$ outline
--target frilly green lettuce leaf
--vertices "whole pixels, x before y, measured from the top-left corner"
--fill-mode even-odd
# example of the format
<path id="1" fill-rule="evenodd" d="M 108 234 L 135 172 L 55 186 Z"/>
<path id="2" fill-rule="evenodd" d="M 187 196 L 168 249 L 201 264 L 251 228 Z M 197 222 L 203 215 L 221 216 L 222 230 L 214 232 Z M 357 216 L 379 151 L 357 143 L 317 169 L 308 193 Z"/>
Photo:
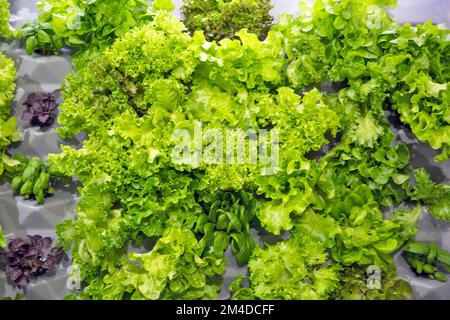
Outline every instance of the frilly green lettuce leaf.
<path id="1" fill-rule="evenodd" d="M 126 298 L 137 299 L 182 298 L 187 299 L 216 298 L 218 287 L 209 278 L 218 273 L 222 273 L 225 265 L 225 260 L 202 255 L 204 249 L 201 243 L 197 241 L 194 234 L 189 229 L 169 228 L 156 243 L 152 250 L 147 253 L 133 253 L 129 255 L 130 261 L 136 261 L 140 264 L 126 262 L 121 269 L 112 270 L 104 278 L 93 281 L 86 289 L 83 295 L 93 299 L 122 299 Z"/>
<path id="2" fill-rule="evenodd" d="M 382 134 L 384 129 L 377 124 L 374 119 L 371 113 L 369 112 L 363 117 L 362 117 L 356 121 L 354 126 L 351 130 L 349 134 L 352 141 L 361 145 L 369 147 L 373 147 L 376 142 L 381 134 Z"/>
<path id="3" fill-rule="evenodd" d="M 263 227 L 270 232 L 276 235 L 280 235 L 282 231 L 292 229 L 294 225 L 291 216 L 292 211 L 293 213 L 293 208 L 285 205 L 280 201 L 276 200 L 266 202 L 260 202 L 260 204 L 257 212 L 257 216 Z"/>
<path id="4" fill-rule="evenodd" d="M 437 184 L 432 181 L 429 174 L 425 169 L 421 168 L 422 169 L 416 169 L 414 173 L 415 179 L 417 183 L 414 189 L 412 196 L 413 199 L 422 202 L 427 206 L 428 210 L 432 216 L 438 219 L 442 219 L 450 222 L 450 186 L 447 184 Z"/>
<path id="5" fill-rule="evenodd" d="M 246 29 L 255 34 L 262 40 L 266 37 L 274 18 L 268 13 L 272 8 L 271 1 L 267 0 L 238 0 L 222 1 L 210 0 L 206 1 L 202 0 L 189 0 L 184 2 L 182 9 L 185 24 L 192 33 L 198 30 L 203 30 L 206 36 L 209 41 L 216 40 L 218 41 L 224 38 L 234 38 L 240 29 Z"/>
<path id="6" fill-rule="evenodd" d="M 16 31 L 11 27 L 10 22 L 10 13 L 9 8 L 10 4 L 8 0 L 0 0 L 0 38 L 10 38 L 16 36 Z"/>
<path id="7" fill-rule="evenodd" d="M 6 57 L 0 52 L 0 119 L 5 120 L 11 114 L 10 104 L 13 98 L 15 88 L 16 72 L 15 66 L 13 61 Z"/>
<path id="8" fill-rule="evenodd" d="M 412 288 L 407 281 L 402 280 L 397 277 L 395 269 L 391 269 L 387 271 L 381 271 L 379 274 L 378 283 L 373 283 L 379 288 L 367 286 L 369 277 L 376 275 L 372 272 L 369 273 L 367 268 L 355 267 L 348 267 L 343 270 L 341 277 L 341 284 L 332 296 L 333 299 L 338 300 L 414 300 L 414 294 Z"/>
<path id="9" fill-rule="evenodd" d="M 339 281 L 339 272 L 340 268 L 338 265 L 322 266 L 327 260 L 328 256 L 323 245 L 318 241 L 305 234 L 300 234 L 295 238 L 281 242 L 263 249 L 259 248 L 255 250 L 253 255 L 249 262 L 250 278 L 250 282 L 256 297 L 262 299 L 312 300 L 325 299 L 336 289 Z"/>

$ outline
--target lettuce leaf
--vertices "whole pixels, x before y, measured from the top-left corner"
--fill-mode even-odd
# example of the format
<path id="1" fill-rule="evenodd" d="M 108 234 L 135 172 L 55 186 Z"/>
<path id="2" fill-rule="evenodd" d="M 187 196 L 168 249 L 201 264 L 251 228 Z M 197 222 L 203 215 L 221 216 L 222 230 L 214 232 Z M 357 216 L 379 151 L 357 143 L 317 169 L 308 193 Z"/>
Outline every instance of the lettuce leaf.
<path id="1" fill-rule="evenodd" d="M 10 22 L 10 12 L 9 10 L 10 4 L 8 0 L 0 0 L 0 38 L 8 38 L 15 37 L 16 35 L 16 31 L 11 27 Z M 0 104 L 1 106 L 1 102 L 0 100 Z"/>
<path id="2" fill-rule="evenodd" d="M 5 173 L 13 173 L 15 169 L 20 163 L 9 156 L 6 152 L 10 144 L 20 140 L 21 134 L 17 131 L 16 126 L 17 121 L 15 117 L 11 117 L 11 103 L 14 95 L 16 75 L 16 71 L 14 62 L 0 53 L 0 176 L 3 180 Z"/>
<path id="3" fill-rule="evenodd" d="M 2 229 L 0 225 L 0 248 L 2 248 L 6 247 L 7 243 L 7 241 L 6 237 L 5 237 Z"/>
<path id="4" fill-rule="evenodd" d="M 310 300 L 327 299 L 332 292 L 336 289 L 339 281 L 340 265 L 324 265 L 327 260 L 328 256 L 321 242 L 309 237 L 307 234 L 299 234 L 294 238 L 280 242 L 272 246 L 268 245 L 265 249 L 257 248 L 249 262 L 250 278 L 251 285 L 257 298 L 275 300 L 279 299 L 294 300 Z"/>
<path id="5" fill-rule="evenodd" d="M 434 218 L 450 221 L 450 186 L 447 184 L 437 184 L 432 181 L 428 172 L 423 168 L 414 170 L 414 176 L 417 183 L 412 194 L 412 198 L 423 203 L 427 206 L 429 212 Z"/>
<path id="6" fill-rule="evenodd" d="M 184 2 L 182 9 L 185 24 L 191 33 L 193 33 L 198 30 L 203 30 L 208 41 L 219 40 L 226 38 L 234 38 L 237 32 L 242 29 L 246 29 L 250 32 L 258 36 L 261 40 L 265 39 L 273 21 L 273 17 L 268 13 L 273 7 L 270 0 L 228 0 L 224 1 L 210 0 L 189 0 Z"/>
<path id="7" fill-rule="evenodd" d="M 166 299 L 194 299 L 207 298 L 212 299 L 216 297 L 219 288 L 211 279 L 213 275 L 224 273 L 225 258 L 219 259 L 212 256 L 202 256 L 204 248 L 202 242 L 198 242 L 192 232 L 186 229 L 176 228 L 168 228 L 160 239 L 156 243 L 152 250 L 147 253 L 133 253 L 128 256 L 131 262 L 135 261 L 140 263 L 125 263 L 121 269 L 113 270 L 103 278 L 96 280 L 86 288 L 82 297 L 96 299 L 149 299 L 154 300 L 159 298 Z"/>
<path id="8" fill-rule="evenodd" d="M 414 294 L 412 288 L 407 281 L 398 278 L 395 269 L 391 269 L 387 271 L 381 271 L 379 275 L 379 288 L 369 288 L 367 280 L 371 274 L 368 274 L 367 269 L 358 267 L 348 267 L 343 270 L 341 278 L 341 284 L 331 297 L 336 300 L 414 300 Z"/>

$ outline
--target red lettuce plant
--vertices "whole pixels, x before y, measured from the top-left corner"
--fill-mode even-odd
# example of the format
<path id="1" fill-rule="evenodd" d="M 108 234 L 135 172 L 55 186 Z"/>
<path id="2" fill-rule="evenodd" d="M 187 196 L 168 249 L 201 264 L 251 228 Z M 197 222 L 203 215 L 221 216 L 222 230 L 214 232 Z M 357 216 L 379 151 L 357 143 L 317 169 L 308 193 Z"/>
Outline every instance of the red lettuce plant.
<path id="1" fill-rule="evenodd" d="M 56 116 L 56 109 L 60 102 L 60 90 L 56 90 L 51 93 L 30 93 L 23 105 L 27 106 L 27 111 L 23 112 L 22 118 L 33 126 L 38 126 L 42 128 L 50 126 L 54 123 Z"/>
<path id="2" fill-rule="evenodd" d="M 6 272 L 7 277 L 21 288 L 28 284 L 32 280 L 34 280 L 59 264 L 64 253 L 63 248 L 59 247 L 52 247 L 52 242 L 51 238 L 38 235 L 29 236 L 25 239 L 19 238 L 9 241 L 8 250 L 0 250 L 0 268 Z"/>

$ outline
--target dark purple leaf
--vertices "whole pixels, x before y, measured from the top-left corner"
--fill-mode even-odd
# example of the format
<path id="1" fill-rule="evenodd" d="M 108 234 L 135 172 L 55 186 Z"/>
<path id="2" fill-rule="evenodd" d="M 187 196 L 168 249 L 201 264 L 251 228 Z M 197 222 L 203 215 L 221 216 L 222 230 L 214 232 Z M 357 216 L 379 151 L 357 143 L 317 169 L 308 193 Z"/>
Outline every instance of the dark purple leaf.
<path id="1" fill-rule="evenodd" d="M 52 242 L 51 238 L 47 237 L 46 237 L 39 239 L 38 245 L 44 248 L 50 248 L 52 243 Z"/>
<path id="2" fill-rule="evenodd" d="M 56 257 L 63 255 L 64 253 L 63 247 L 55 247 L 50 250 L 50 255 Z"/>
<path id="3" fill-rule="evenodd" d="M 37 113 L 41 112 L 45 110 L 45 104 L 43 102 L 39 101 L 34 101 L 36 102 L 33 102 L 30 106 L 33 112 L 37 112 Z"/>
<path id="4" fill-rule="evenodd" d="M 61 94 L 60 89 L 55 89 L 57 90 L 54 90 L 51 94 L 52 99 L 56 101 L 57 100 L 60 98 Z"/>
<path id="5" fill-rule="evenodd" d="M 22 257 L 18 255 L 13 255 L 15 256 L 10 257 L 10 261 L 9 265 L 14 266 L 20 265 L 23 257 Z"/>
<path id="6" fill-rule="evenodd" d="M 13 281 L 16 281 L 22 274 L 21 270 L 17 268 L 12 268 L 14 267 L 7 266 L 6 269 L 6 273 L 9 278 Z"/>
<path id="7" fill-rule="evenodd" d="M 25 253 L 23 256 L 25 257 L 23 258 L 28 258 L 33 257 L 39 255 L 39 253 L 42 251 L 38 248 L 32 248 L 26 252 Z"/>
<path id="8" fill-rule="evenodd" d="M 52 111 L 57 108 L 60 103 L 52 103 L 48 105 L 48 111 Z"/>
<path id="9" fill-rule="evenodd" d="M 27 122 L 31 121 L 31 120 L 33 117 L 33 113 L 27 111 L 22 114 L 22 119 L 26 121 Z"/>
<path id="10" fill-rule="evenodd" d="M 29 95 L 26 100 L 23 104 L 24 105 L 28 106 L 33 104 L 37 99 L 37 97 L 36 93 L 33 93 L 29 94 Z"/>
<path id="11" fill-rule="evenodd" d="M 10 251 L 16 251 L 20 248 L 24 246 L 28 246 L 29 244 L 24 240 L 20 238 L 18 238 L 13 240 L 9 243 L 9 247 Z"/>
<path id="12" fill-rule="evenodd" d="M 39 115 L 38 118 L 40 122 L 44 124 L 45 123 L 48 121 L 50 116 L 47 114 L 43 114 L 45 115 Z"/>
<path id="13" fill-rule="evenodd" d="M 52 268 L 58 264 L 58 260 L 54 257 L 53 256 L 49 256 L 45 262 L 44 262 L 42 266 L 47 269 L 48 269 Z"/>
<path id="14" fill-rule="evenodd" d="M 37 246 L 39 242 L 42 238 L 40 235 L 29 235 L 28 238 L 29 241 L 32 246 Z"/>
<path id="15" fill-rule="evenodd" d="M 30 278 L 26 276 L 22 276 L 20 277 L 15 281 L 16 283 L 19 287 L 20 288 L 25 286 L 29 283 L 30 279 Z"/>

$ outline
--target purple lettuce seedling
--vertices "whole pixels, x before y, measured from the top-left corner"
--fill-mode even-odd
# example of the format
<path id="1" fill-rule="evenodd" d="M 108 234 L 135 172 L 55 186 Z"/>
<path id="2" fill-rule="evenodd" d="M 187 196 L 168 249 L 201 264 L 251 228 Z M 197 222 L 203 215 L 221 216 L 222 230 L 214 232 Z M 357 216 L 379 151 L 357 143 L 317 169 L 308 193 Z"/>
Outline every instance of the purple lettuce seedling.
<path id="1" fill-rule="evenodd" d="M 56 109 L 60 102 L 60 90 L 56 90 L 51 93 L 30 93 L 23 105 L 27 107 L 27 111 L 23 112 L 22 119 L 30 123 L 31 126 L 38 126 L 42 128 L 51 126 L 54 122 L 56 117 Z"/>

